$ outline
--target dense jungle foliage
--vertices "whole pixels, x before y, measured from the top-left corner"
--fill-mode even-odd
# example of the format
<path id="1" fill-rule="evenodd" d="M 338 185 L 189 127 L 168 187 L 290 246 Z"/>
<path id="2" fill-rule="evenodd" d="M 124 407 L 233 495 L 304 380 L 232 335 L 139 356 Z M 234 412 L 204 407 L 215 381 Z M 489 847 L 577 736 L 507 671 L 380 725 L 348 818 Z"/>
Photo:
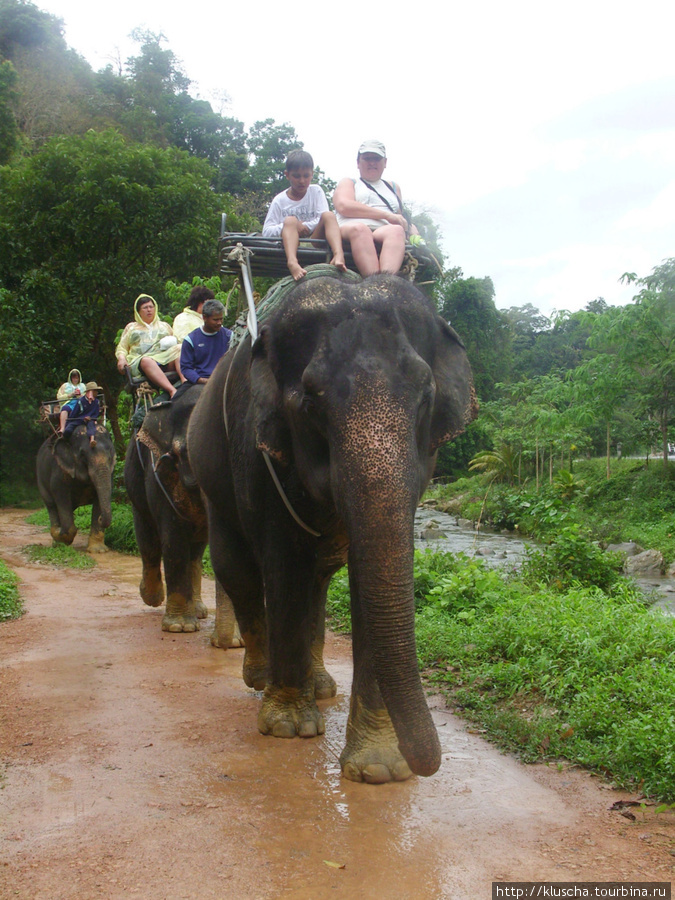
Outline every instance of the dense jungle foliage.
<path id="1" fill-rule="evenodd" d="M 155 295 L 164 316 L 171 319 L 193 282 L 214 278 L 221 213 L 226 212 L 232 230 L 258 229 L 271 198 L 282 186 L 285 155 L 302 144 L 291 124 L 262 120 L 249 127 L 190 94 L 191 81 L 160 34 L 136 31 L 137 55 L 96 72 L 64 42 L 62 21 L 27 0 L 0 0 L 0 377 L 4 387 L 0 408 L 0 471 L 4 503 L 20 496 L 19 482 L 32 480 L 33 457 L 42 437 L 35 415 L 39 401 L 52 395 L 73 365 L 102 384 L 119 453 L 124 451 L 125 429 L 118 410 L 123 385 L 112 355 L 116 336 L 129 319 L 132 302 L 141 291 Z M 459 266 L 449 267 L 438 247 L 438 232 L 431 217 L 423 212 L 415 220 L 447 269 L 432 291 L 440 312 L 458 331 L 469 351 L 483 413 L 466 434 L 440 451 L 436 475 L 465 474 L 470 460 L 482 450 L 510 459 L 512 481 L 531 477 L 539 485 L 552 470 L 569 470 L 574 457 L 604 453 L 609 461 L 619 447 L 624 455 L 652 451 L 667 455 L 675 393 L 675 260 L 666 260 L 648 276 L 625 275 L 638 289 L 633 303 L 617 309 L 590 297 L 583 312 L 561 313 L 551 322 L 530 304 L 498 310 L 490 277 L 465 277 Z M 316 176 L 330 194 L 333 183 L 316 162 Z M 217 283 L 226 299 L 231 285 Z M 237 297 L 229 305 L 234 319 Z"/>

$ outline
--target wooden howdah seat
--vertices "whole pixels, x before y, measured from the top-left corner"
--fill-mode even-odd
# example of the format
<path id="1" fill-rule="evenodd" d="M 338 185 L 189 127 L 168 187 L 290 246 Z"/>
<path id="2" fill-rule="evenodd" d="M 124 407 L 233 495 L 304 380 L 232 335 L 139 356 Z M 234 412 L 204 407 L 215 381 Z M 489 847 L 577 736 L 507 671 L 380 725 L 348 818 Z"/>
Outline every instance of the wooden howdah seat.
<path id="1" fill-rule="evenodd" d="M 69 401 L 60 401 L 56 399 L 50 399 L 41 402 L 39 406 L 39 412 L 38 417 L 40 424 L 44 426 L 49 436 L 54 435 L 58 432 L 60 415 L 62 404 Z M 100 415 L 97 422 L 105 427 L 107 423 L 107 408 L 102 389 L 96 392 L 100 405 Z"/>
<path id="2" fill-rule="evenodd" d="M 250 261 L 250 272 L 254 276 L 280 279 L 290 275 L 281 238 L 264 237 L 259 233 L 228 232 L 226 225 L 226 214 L 222 214 L 221 230 L 218 248 L 219 274 L 242 276 L 242 265 L 240 256 L 236 251 L 239 246 L 250 252 L 247 255 Z M 438 276 L 440 267 L 434 256 L 425 245 L 413 246 L 406 243 L 406 257 L 404 261 L 404 269 L 408 268 L 410 280 L 418 283 L 428 281 Z M 302 238 L 298 250 L 298 261 L 303 268 L 314 264 L 329 263 L 332 255 L 329 245 L 325 240 Z M 348 268 L 354 272 L 358 271 L 353 259 L 348 243 L 344 244 L 345 261 Z"/>

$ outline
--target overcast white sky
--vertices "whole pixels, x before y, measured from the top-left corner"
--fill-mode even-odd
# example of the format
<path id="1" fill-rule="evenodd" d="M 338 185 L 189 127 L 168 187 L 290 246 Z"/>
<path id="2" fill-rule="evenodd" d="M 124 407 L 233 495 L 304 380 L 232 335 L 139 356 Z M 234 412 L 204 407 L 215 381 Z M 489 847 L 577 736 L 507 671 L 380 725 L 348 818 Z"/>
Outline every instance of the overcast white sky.
<path id="1" fill-rule="evenodd" d="M 388 150 L 388 175 L 401 184 L 405 200 L 430 211 L 439 223 L 450 265 L 460 265 L 466 276 L 492 276 L 500 309 L 531 303 L 543 312 L 580 309 L 600 295 L 611 304 L 628 302 L 635 291 L 618 283 L 626 270 L 645 275 L 665 258 L 675 255 L 675 4 L 670 0 L 570 0 L 566 3 L 481 0 L 390 4 L 349 0 L 325 5 L 264 0 L 220 3 L 204 0 L 169 5 L 165 0 L 121 0 L 93 5 L 87 0 L 34 0 L 39 7 L 64 18 L 66 41 L 97 69 L 119 56 L 123 61 L 137 51 L 127 36 L 138 25 L 164 35 L 192 81 L 191 94 L 210 100 L 215 108 L 247 123 L 267 118 L 290 123 L 316 161 L 333 180 L 354 173 L 357 147 L 366 138 L 382 139 Z M 231 98 L 228 107 L 220 108 L 223 93 Z"/>

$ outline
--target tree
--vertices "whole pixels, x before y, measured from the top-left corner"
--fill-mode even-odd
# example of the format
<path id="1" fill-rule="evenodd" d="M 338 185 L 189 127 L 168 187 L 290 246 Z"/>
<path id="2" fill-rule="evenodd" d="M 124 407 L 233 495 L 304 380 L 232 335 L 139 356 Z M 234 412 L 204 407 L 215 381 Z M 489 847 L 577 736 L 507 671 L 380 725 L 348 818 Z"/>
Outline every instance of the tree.
<path id="1" fill-rule="evenodd" d="M 17 421 L 14 410 L 16 396 L 29 396 L 36 407 L 41 395 L 52 393 L 69 367 L 75 365 L 102 384 L 112 415 L 121 385 L 114 358 L 115 335 L 131 317 L 133 300 L 142 291 L 161 297 L 166 280 L 186 281 L 196 273 L 212 274 L 215 266 L 215 242 L 221 209 L 228 208 L 228 199 L 211 191 L 212 167 L 175 149 L 166 150 L 127 142 L 120 134 L 110 131 L 76 138 L 53 139 L 37 155 L 0 170 L 0 289 L 0 317 L 4 326 L 0 338 L 0 377 L 5 386 L 0 409 L 4 440 L 22 435 L 26 422 Z M 121 437 L 113 419 L 116 438 Z"/>
<path id="2" fill-rule="evenodd" d="M 18 100 L 18 94 L 16 90 L 18 75 L 12 63 L 8 61 L 0 62 L 0 165 L 6 164 L 11 158 L 19 144 L 19 132 L 15 112 Z"/>
<path id="3" fill-rule="evenodd" d="M 624 274 L 624 281 L 642 286 L 633 303 L 617 310 L 613 315 L 605 314 L 599 317 L 595 331 L 589 343 L 602 352 L 615 352 L 631 372 L 630 386 L 642 414 L 657 421 L 660 429 L 664 467 L 668 466 L 668 442 L 669 428 L 675 412 L 675 257 L 655 268 L 650 276 L 638 278 L 633 274 Z"/>
<path id="4" fill-rule="evenodd" d="M 608 480 L 611 475 L 611 431 L 612 425 L 626 398 L 630 382 L 630 370 L 615 353 L 602 353 L 588 360 L 567 374 L 573 387 L 574 404 L 572 414 L 576 423 L 587 427 L 599 418 L 605 426 L 606 438 L 606 476 Z"/>
<path id="5" fill-rule="evenodd" d="M 34 51 L 40 48 L 53 48 L 65 51 L 66 45 L 63 36 L 63 20 L 39 9 L 36 5 L 25 0 L 0 0 L 0 56 L 13 61 L 21 51 Z"/>
<path id="6" fill-rule="evenodd" d="M 466 347 L 473 372 L 477 392 L 482 401 L 495 397 L 495 384 L 506 380 L 510 371 L 511 349 L 507 318 L 496 307 L 494 301 L 494 287 L 491 278 L 460 278 L 453 273 L 440 280 L 437 289 L 437 303 L 441 314 L 459 334 Z"/>

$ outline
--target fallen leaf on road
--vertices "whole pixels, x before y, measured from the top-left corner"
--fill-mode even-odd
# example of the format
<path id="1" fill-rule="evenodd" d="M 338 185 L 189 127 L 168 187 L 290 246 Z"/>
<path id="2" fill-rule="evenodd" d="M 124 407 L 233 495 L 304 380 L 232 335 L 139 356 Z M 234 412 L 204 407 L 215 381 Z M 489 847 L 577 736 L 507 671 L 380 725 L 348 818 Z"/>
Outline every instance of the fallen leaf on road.
<path id="1" fill-rule="evenodd" d="M 335 861 L 324 860 L 324 864 L 331 868 L 340 869 L 345 869 L 347 865 L 334 862 Z"/>

